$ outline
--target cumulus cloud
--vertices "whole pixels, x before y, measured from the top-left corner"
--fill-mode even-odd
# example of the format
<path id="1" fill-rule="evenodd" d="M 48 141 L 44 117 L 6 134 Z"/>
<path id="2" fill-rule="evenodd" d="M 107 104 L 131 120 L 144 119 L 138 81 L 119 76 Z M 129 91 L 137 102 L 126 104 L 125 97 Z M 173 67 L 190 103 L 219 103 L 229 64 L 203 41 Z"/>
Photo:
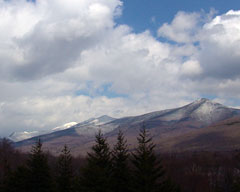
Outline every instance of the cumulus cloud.
<path id="1" fill-rule="evenodd" d="M 182 65 L 182 72 L 184 75 L 195 76 L 201 74 L 202 70 L 198 61 L 196 60 L 189 60 L 185 62 Z"/>
<path id="2" fill-rule="evenodd" d="M 213 15 L 217 13 L 213 11 L 208 14 L 201 13 L 191 13 L 179 12 L 170 24 L 166 23 L 158 29 L 158 35 L 164 37 L 165 37 L 180 46 L 180 54 L 187 51 L 181 45 L 182 43 L 189 46 L 193 46 L 191 54 L 186 57 L 184 55 L 182 62 L 180 63 L 181 67 L 181 78 L 188 83 L 192 91 L 201 94 L 217 96 L 217 95 L 223 98 L 227 101 L 231 93 L 234 97 L 239 98 L 235 85 L 239 83 L 239 73 L 240 69 L 239 56 L 239 46 L 240 30 L 239 26 L 240 22 L 240 11 L 235 11 L 231 10 L 226 13 L 213 17 Z"/>
<path id="3" fill-rule="evenodd" d="M 230 79 L 234 79 L 239 77 L 239 72 L 240 68 L 239 61 L 239 51 L 240 29 L 239 25 L 240 21 L 240 11 L 236 11 L 230 10 L 225 14 L 216 16 L 210 20 L 212 13 L 208 14 L 207 13 L 208 17 L 202 13 L 190 13 L 180 12 L 175 16 L 171 24 L 166 23 L 158 29 L 158 35 L 164 37 L 177 43 L 184 43 L 191 44 L 197 49 L 193 55 L 195 59 L 194 65 L 190 58 L 182 64 L 183 74 L 187 67 L 193 69 L 192 74 L 199 74 L 202 70 L 202 77 L 209 78 Z M 195 66 L 195 69 L 192 67 Z"/>
<path id="4" fill-rule="evenodd" d="M 14 101 L 1 104 L 1 109 L 0 114 L 2 121 L 1 125 L 8 129 L 12 130 L 12 122 L 18 122 L 18 129 L 22 130 L 26 130 L 49 129 L 55 127 L 56 124 L 60 125 L 66 122 L 70 122 L 77 118 L 80 121 L 87 119 L 91 115 L 95 116 L 99 116 L 105 111 L 101 111 L 105 108 L 106 111 L 110 110 L 105 106 L 109 106 L 111 109 L 115 109 L 110 115 L 115 115 L 115 116 L 119 113 L 116 109 L 124 109 L 123 101 L 120 99 L 109 99 L 105 97 L 100 97 L 93 99 L 87 96 L 78 96 L 74 97 L 68 96 L 61 96 L 63 97 L 46 98 L 40 97 L 22 98 Z M 63 119 L 63 115 L 65 118 Z"/>
<path id="5" fill-rule="evenodd" d="M 2 19 L 0 25 L 1 30 L 0 37 L 2 44 L 1 50 L 4 50 L 0 57 L 4 61 L 1 67 L 2 74 L 8 72 L 9 78 L 24 80 L 29 80 L 39 78 L 54 73 L 61 72 L 74 65 L 74 61 L 79 57 L 82 51 L 90 47 L 97 46 L 100 41 L 113 28 L 114 24 L 113 18 L 118 14 L 118 8 L 122 3 L 117 0 L 105 1 L 107 0 L 89 1 L 86 0 L 82 1 L 71 0 L 71 2 L 65 0 L 41 1 L 32 2 L 23 0 L 19 1 L 1 1 L 0 15 Z"/>
<path id="6" fill-rule="evenodd" d="M 239 45 L 240 39 L 240 29 L 239 25 L 240 21 L 240 11 L 230 11 L 225 14 L 215 17 L 212 21 L 204 25 L 201 34 L 201 39 L 200 44 L 201 50 L 199 54 L 199 60 L 206 76 L 210 76 L 215 78 L 224 79 L 234 79 L 239 77 L 240 65 L 240 56 L 239 52 L 240 44 Z"/>
<path id="7" fill-rule="evenodd" d="M 197 40 L 196 34 L 198 31 L 199 24 L 201 16 L 199 13 L 194 13 L 178 12 L 178 13 L 174 18 L 171 24 L 165 23 L 158 29 L 158 36 L 165 37 L 176 42 L 181 43 L 186 43 L 193 42 Z"/>
<path id="8" fill-rule="evenodd" d="M 118 0 L 38 0 L 34 3 L 26 0 L 14 0 L 8 1 L 0 0 L 0 38 L 1 42 L 0 49 L 0 135 L 7 135 L 11 132 L 25 130 L 29 131 L 50 129 L 69 122 L 77 122 L 105 114 L 116 117 L 141 114 L 146 112 L 180 106 L 189 102 L 203 95 L 213 95 L 217 100 L 227 102 L 229 97 L 240 98 L 240 92 L 236 87 L 240 84 L 239 75 L 239 37 L 240 11 L 230 11 L 225 14 L 212 17 L 212 14 L 178 12 L 170 24 L 166 23 L 159 27 L 158 35 L 176 43 L 168 43 L 160 41 L 148 31 L 140 33 L 134 33 L 129 26 L 115 24 L 115 18 L 121 16 L 122 1 Z"/>

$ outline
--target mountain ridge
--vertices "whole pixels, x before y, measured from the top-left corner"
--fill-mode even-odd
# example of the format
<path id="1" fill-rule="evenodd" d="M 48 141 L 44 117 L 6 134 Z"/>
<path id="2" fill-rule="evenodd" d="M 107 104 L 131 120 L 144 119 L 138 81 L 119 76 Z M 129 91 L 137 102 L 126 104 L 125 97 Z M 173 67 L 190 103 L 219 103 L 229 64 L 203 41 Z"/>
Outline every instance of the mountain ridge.
<path id="1" fill-rule="evenodd" d="M 65 123 L 65 124 L 54 128 L 50 130 L 40 131 L 32 131 L 14 132 L 10 134 L 8 138 L 12 141 L 14 142 L 18 142 L 24 140 L 29 139 L 43 135 L 50 134 L 59 131 L 64 130 L 75 127 L 75 126 L 90 125 L 90 124 L 95 125 L 100 125 L 106 123 L 115 119 L 115 118 L 105 115 L 104 115 L 97 118 L 91 118 L 87 120 L 80 123 L 73 122 Z"/>
<path id="2" fill-rule="evenodd" d="M 98 130 L 101 130 L 109 139 L 112 144 L 120 128 L 123 130 L 127 138 L 133 147 L 139 130 L 144 124 L 148 130 L 149 129 L 155 139 L 159 140 L 163 138 L 163 136 L 167 138 L 182 137 L 180 136 L 196 130 L 204 128 L 211 125 L 211 124 L 231 118 L 240 114 L 240 110 L 238 109 L 230 108 L 218 103 L 203 98 L 178 108 L 162 110 L 136 116 L 125 117 L 117 119 L 106 119 L 110 120 L 102 124 L 94 123 L 94 119 L 79 123 L 68 129 L 36 137 L 21 141 L 16 143 L 16 146 L 24 150 L 34 143 L 38 137 L 47 145 L 45 146 L 56 154 L 59 149 L 59 145 L 64 143 L 70 146 L 76 154 L 84 152 L 91 146 L 94 141 L 94 136 Z"/>

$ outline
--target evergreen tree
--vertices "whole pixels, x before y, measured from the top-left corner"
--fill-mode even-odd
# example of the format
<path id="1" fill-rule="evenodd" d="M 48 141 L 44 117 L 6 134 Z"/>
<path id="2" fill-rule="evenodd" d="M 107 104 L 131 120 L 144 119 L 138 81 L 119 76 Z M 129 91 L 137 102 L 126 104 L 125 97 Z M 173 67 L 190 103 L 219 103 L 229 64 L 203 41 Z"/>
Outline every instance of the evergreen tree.
<path id="1" fill-rule="evenodd" d="M 82 191 L 87 192 L 107 192 L 111 191 L 110 179 L 111 171 L 111 154 L 109 146 L 101 131 L 98 131 L 100 132 L 96 135 L 95 140 L 96 144 L 92 147 L 91 151 L 87 156 L 87 164 L 85 168 L 83 169 L 83 173 L 81 179 L 81 181 Z"/>
<path id="2" fill-rule="evenodd" d="M 173 182 L 172 181 L 170 178 L 167 178 L 162 184 L 161 191 L 164 192 L 181 192 L 180 186 L 179 186 Z"/>
<path id="3" fill-rule="evenodd" d="M 8 192 L 9 182 L 11 181 L 12 173 L 9 163 L 7 159 L 4 159 L 2 164 L 3 168 L 3 175 L 1 181 L 0 188 L 0 192 L 2 191 L 3 192 Z"/>
<path id="4" fill-rule="evenodd" d="M 30 157 L 27 163 L 27 167 L 29 172 L 29 192 L 47 192 L 51 191 L 51 183 L 50 170 L 48 164 L 48 160 L 46 155 L 42 150 L 42 144 L 40 140 L 40 138 L 32 148 L 31 152 Z"/>
<path id="5" fill-rule="evenodd" d="M 118 134 L 117 141 L 117 142 L 113 149 L 112 154 L 112 188 L 114 191 L 115 192 L 126 192 L 130 191 L 130 173 L 128 165 L 128 160 L 129 154 L 128 156 L 127 142 L 124 138 L 122 131 L 120 130 Z"/>
<path id="6" fill-rule="evenodd" d="M 133 155 L 132 162 L 134 166 L 133 175 L 134 186 L 133 191 L 140 192 L 154 192 L 163 191 L 164 173 L 164 171 L 160 161 L 157 158 L 154 152 L 155 145 L 153 144 L 152 139 L 149 135 L 148 131 L 147 131 L 144 126 L 140 131 L 139 137 L 137 137 L 138 142 L 138 146 L 135 153 L 131 154 Z"/>
<path id="7" fill-rule="evenodd" d="M 58 159 L 57 172 L 57 191 L 60 192 L 69 192 L 73 191 L 73 180 L 72 163 L 72 157 L 69 149 L 66 144 L 63 149 L 61 154 Z"/>
<path id="8" fill-rule="evenodd" d="M 0 191 L 4 192 L 7 190 L 8 182 L 10 181 L 11 173 L 12 175 L 11 167 L 12 161 L 11 163 L 12 158 L 14 158 L 15 151 L 13 147 L 12 148 L 12 144 L 9 139 L 4 138 L 2 139 L 0 139 Z"/>
<path id="9" fill-rule="evenodd" d="M 28 187 L 29 183 L 29 172 L 27 168 L 22 166 L 20 166 L 13 172 L 11 177 L 10 178 L 8 183 L 6 192 L 27 192 L 29 191 Z"/>

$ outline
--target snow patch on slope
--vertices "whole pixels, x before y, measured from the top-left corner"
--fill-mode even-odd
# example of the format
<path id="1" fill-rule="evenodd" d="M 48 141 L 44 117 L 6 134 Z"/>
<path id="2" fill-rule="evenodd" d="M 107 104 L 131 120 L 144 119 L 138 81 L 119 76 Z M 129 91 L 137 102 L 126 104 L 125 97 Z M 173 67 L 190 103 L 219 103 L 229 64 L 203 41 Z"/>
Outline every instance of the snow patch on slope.
<path id="1" fill-rule="evenodd" d="M 208 119 L 210 116 L 214 115 L 214 113 L 217 109 L 219 107 L 211 103 L 207 102 L 203 104 L 198 108 L 196 109 L 198 110 L 194 111 L 194 113 L 199 119 L 200 120 Z"/>
<path id="2" fill-rule="evenodd" d="M 93 118 L 78 124 L 75 127 L 76 132 L 80 135 L 86 135 L 90 136 L 91 135 L 95 135 L 100 129 L 102 132 L 103 133 L 107 133 L 111 131 L 115 128 L 114 126 L 107 124 L 109 123 L 115 120 L 117 120 L 116 119 L 106 115 L 96 118 Z"/>
<path id="3" fill-rule="evenodd" d="M 103 125 L 116 119 L 109 116 L 105 115 L 97 118 L 92 118 L 83 122 L 79 123 L 75 122 L 70 122 L 63 125 L 59 126 L 47 131 L 33 131 L 27 132 L 29 131 L 20 132 L 16 132 L 12 133 L 9 137 L 9 139 L 15 142 L 21 141 L 27 139 L 41 135 L 48 134 L 58 131 L 65 130 L 70 128 L 75 127 L 78 134 L 85 135 L 92 135 L 96 133 L 99 130 L 99 126 Z M 109 132 L 109 129 L 102 129 L 103 134 L 104 133 Z"/>
<path id="4" fill-rule="evenodd" d="M 61 126 L 59 126 L 55 128 L 52 129 L 52 131 L 58 131 L 67 129 L 77 124 L 77 122 L 69 122 L 71 123 L 67 123 Z"/>
<path id="5" fill-rule="evenodd" d="M 67 123 L 61 126 L 56 127 L 48 131 L 29 131 L 17 132 L 13 132 L 9 137 L 9 139 L 15 142 L 21 141 L 27 139 L 41 135 L 46 134 L 47 134 L 58 131 L 62 130 L 67 129 L 77 124 L 76 122 L 69 122 L 71 123 Z"/>
<path id="6" fill-rule="evenodd" d="M 170 121 L 177 121 L 185 119 L 192 119 L 196 121 L 199 121 L 204 122 L 207 124 L 211 123 L 222 118 L 226 118 L 228 115 L 232 114 L 233 109 L 227 107 L 218 103 L 210 101 L 210 100 L 204 98 L 197 100 L 194 102 L 182 107 L 170 110 L 165 111 L 164 113 L 160 114 L 156 117 L 158 120 L 167 122 Z"/>
<path id="7" fill-rule="evenodd" d="M 97 125 L 95 126 L 100 125 L 102 125 L 112 121 L 116 119 L 106 115 L 103 116 L 101 116 L 97 118 L 92 118 L 83 122 L 82 122 L 78 124 L 77 125 L 77 126 L 88 125 Z"/>
<path id="8" fill-rule="evenodd" d="M 15 142 L 27 139 L 43 134 L 45 134 L 44 130 L 43 132 L 35 131 L 27 132 L 29 131 L 25 131 L 23 132 L 13 132 L 9 137 L 9 139 Z"/>

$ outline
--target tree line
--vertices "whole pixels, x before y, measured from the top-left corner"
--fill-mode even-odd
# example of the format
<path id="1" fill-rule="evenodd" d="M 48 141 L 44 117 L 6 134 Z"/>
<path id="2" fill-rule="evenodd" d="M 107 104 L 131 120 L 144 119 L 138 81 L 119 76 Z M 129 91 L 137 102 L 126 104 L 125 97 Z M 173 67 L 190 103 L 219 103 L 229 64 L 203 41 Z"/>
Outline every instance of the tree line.
<path id="1" fill-rule="evenodd" d="M 17 166 L 13 171 L 6 159 L 2 161 L 2 169 L 0 191 L 3 192 L 54 192 L 56 191 L 61 192 L 166 192 L 174 192 L 180 191 L 180 188 L 176 185 L 165 175 L 165 171 L 160 160 L 157 157 L 154 151 L 155 146 L 148 132 L 145 128 L 142 128 L 137 138 L 138 142 L 138 146 L 134 152 L 130 153 L 128 149 L 127 143 L 122 132 L 118 132 L 117 142 L 111 150 L 107 140 L 100 131 L 95 137 L 95 144 L 87 155 L 85 163 L 79 170 L 77 175 L 74 173 L 72 161 L 73 158 L 67 145 L 65 145 L 56 162 L 56 167 L 54 171 L 50 170 L 48 156 L 42 149 L 42 144 L 40 138 L 38 141 L 32 148 L 31 152 L 26 158 L 26 164 Z"/>
<path id="2" fill-rule="evenodd" d="M 199 152 L 159 154 L 155 154 L 155 146 L 149 133 L 145 128 L 142 128 L 137 138 L 138 144 L 135 150 L 129 151 L 127 142 L 122 132 L 119 131 L 116 144 L 111 148 L 103 134 L 100 131 L 95 138 L 95 143 L 85 158 L 73 157 L 67 145 L 64 146 L 59 156 L 55 157 L 50 154 L 43 151 L 41 141 L 38 140 L 29 154 L 22 153 L 14 149 L 11 145 L 10 141 L 4 139 L 0 141 L 0 192 L 63 192 L 176 192 L 180 191 L 189 192 L 240 192 L 240 151 L 224 152 Z"/>

